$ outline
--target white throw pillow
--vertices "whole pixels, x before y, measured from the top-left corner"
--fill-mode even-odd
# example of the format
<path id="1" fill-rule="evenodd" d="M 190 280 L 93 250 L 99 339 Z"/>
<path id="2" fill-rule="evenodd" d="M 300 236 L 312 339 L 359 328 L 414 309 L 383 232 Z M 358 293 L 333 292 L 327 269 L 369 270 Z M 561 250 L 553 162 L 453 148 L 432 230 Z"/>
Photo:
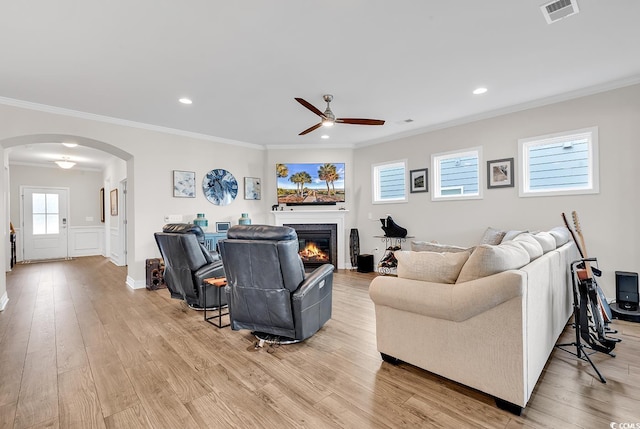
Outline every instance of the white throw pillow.
<path id="1" fill-rule="evenodd" d="M 529 263 L 530 260 L 529 255 L 522 247 L 512 241 L 497 245 L 483 245 L 477 246 L 461 270 L 456 283 L 461 283 L 485 277 L 504 271 L 518 269 Z"/>
<path id="2" fill-rule="evenodd" d="M 471 250 L 466 248 L 458 246 L 441 244 L 435 242 L 415 241 L 411 241 L 411 250 L 417 252 L 421 252 L 425 251 L 442 253 L 443 252 L 449 252 L 453 253 L 462 252 L 469 250 Z"/>
<path id="3" fill-rule="evenodd" d="M 567 243 L 571 238 L 569 230 L 564 226 L 560 226 L 552 229 L 549 232 L 554 238 L 556 242 L 556 249 Z"/>
<path id="4" fill-rule="evenodd" d="M 515 242 L 522 246 L 529 254 L 530 260 L 534 260 L 538 258 L 543 255 L 543 250 L 541 244 L 529 233 L 522 233 L 513 239 L 513 242 Z"/>
<path id="5" fill-rule="evenodd" d="M 397 277 L 402 278 L 440 283 L 446 283 L 451 284 L 455 283 L 461 269 L 469 257 L 469 252 L 444 253 L 430 252 L 398 251 L 393 253 L 398 261 L 397 272 Z"/>
<path id="6" fill-rule="evenodd" d="M 556 241 L 554 237 L 548 232 L 539 232 L 531 236 L 539 242 L 542 247 L 544 254 L 556 248 Z"/>

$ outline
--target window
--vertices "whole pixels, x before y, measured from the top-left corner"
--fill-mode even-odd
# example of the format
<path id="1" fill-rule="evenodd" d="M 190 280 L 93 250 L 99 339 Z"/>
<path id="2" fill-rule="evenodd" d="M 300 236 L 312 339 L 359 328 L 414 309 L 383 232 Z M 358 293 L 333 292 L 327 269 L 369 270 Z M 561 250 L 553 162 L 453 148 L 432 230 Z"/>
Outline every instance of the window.
<path id="1" fill-rule="evenodd" d="M 32 193 L 32 205 L 33 235 L 59 234 L 59 224 L 58 195 L 56 194 Z"/>
<path id="2" fill-rule="evenodd" d="M 482 194 L 480 178 L 480 164 L 481 148 L 478 147 L 465 150 L 432 155 L 433 186 L 432 200 L 476 199 L 482 198 Z"/>
<path id="3" fill-rule="evenodd" d="M 372 165 L 373 201 L 374 204 L 379 203 L 398 203 L 407 202 L 406 160 L 385 163 Z"/>
<path id="4" fill-rule="evenodd" d="M 594 193 L 599 191 L 597 150 L 598 130 L 596 126 L 591 128 L 519 140 L 519 161 L 521 174 L 520 187 L 520 196 L 564 195 Z"/>

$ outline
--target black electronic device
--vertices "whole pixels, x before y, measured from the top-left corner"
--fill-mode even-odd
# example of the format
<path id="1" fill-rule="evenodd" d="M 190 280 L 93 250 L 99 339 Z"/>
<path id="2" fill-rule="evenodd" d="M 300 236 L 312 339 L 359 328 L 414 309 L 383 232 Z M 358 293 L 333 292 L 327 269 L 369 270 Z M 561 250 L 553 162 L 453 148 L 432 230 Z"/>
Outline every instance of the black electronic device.
<path id="1" fill-rule="evenodd" d="M 616 285 L 616 302 L 620 308 L 629 311 L 635 311 L 638 309 L 639 301 L 638 278 L 638 273 L 619 271 L 615 271 Z"/>
<path id="2" fill-rule="evenodd" d="M 374 267 L 373 266 L 373 255 L 369 254 L 361 254 L 357 256 L 357 272 L 366 273 L 372 272 Z"/>

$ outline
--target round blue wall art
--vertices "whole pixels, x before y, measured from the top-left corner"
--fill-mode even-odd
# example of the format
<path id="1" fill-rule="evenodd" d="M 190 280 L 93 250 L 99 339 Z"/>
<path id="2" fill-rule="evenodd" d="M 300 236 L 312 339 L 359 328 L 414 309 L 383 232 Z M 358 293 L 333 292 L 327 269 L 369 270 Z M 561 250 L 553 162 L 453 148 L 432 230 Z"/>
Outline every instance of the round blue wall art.
<path id="1" fill-rule="evenodd" d="M 235 199 L 238 193 L 238 183 L 234 176 L 226 170 L 222 169 L 213 169 L 204 176 L 203 181 L 203 192 L 208 201 L 216 205 L 228 205 Z"/>

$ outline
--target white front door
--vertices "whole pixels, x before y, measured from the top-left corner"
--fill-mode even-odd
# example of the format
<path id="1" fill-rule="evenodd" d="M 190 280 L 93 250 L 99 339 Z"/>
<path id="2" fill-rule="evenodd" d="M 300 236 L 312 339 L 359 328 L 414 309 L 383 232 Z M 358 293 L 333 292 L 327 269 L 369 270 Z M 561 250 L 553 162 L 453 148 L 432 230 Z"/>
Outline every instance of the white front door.
<path id="1" fill-rule="evenodd" d="M 68 221 L 67 209 L 68 203 L 68 189 L 54 188 L 23 187 L 23 260 L 34 260 L 64 258 L 68 257 L 67 231 Z"/>

